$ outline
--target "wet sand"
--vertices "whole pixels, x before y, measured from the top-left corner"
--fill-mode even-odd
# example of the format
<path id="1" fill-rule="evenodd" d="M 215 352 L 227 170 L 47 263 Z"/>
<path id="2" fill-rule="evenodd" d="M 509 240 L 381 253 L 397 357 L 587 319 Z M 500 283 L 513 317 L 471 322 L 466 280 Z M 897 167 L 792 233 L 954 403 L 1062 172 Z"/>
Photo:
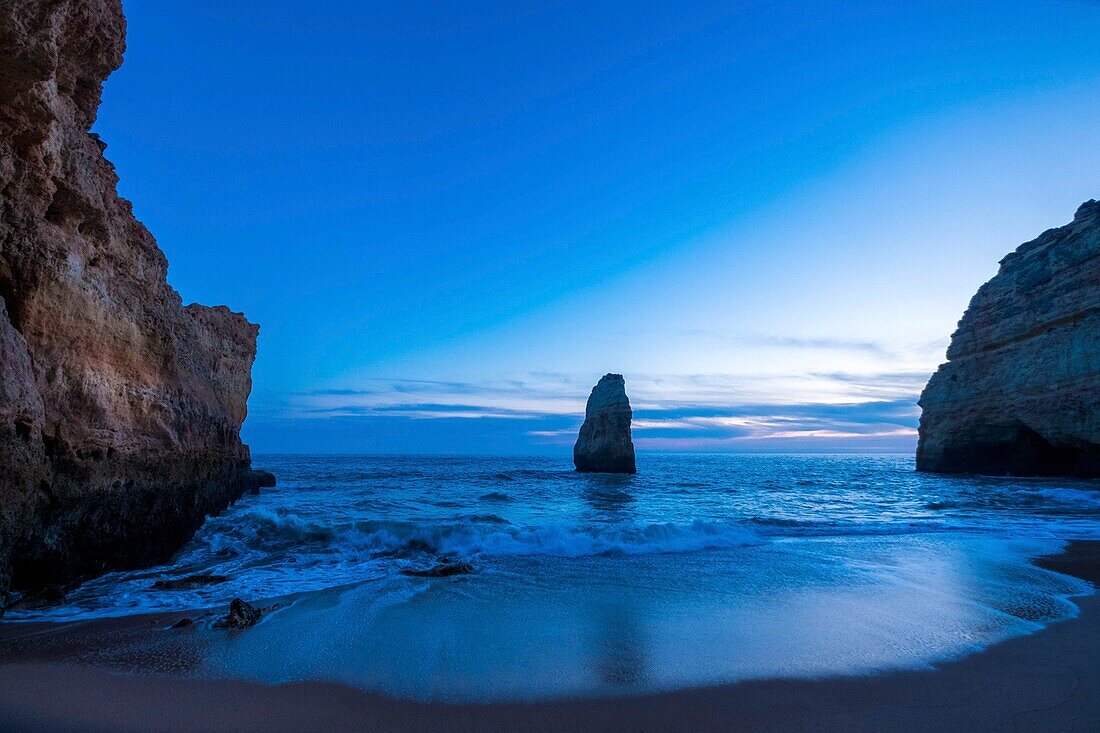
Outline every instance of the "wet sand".
<path id="1" fill-rule="evenodd" d="M 301 683 L 271 686 L 236 680 L 196 680 L 146 674 L 127 675 L 90 667 L 51 663 L 48 652 L 36 653 L 33 635 L 55 633 L 44 625 L 19 632 L 27 641 L 17 663 L 0 664 L 0 731 L 187 731 L 210 730 L 259 731 L 329 730 L 564 731 L 739 731 L 1097 731 L 1100 718 L 1100 596 L 1078 598 L 1079 616 L 1029 636 L 1012 639 L 965 658 L 925 670 L 814 680 L 766 680 L 632 697 L 528 703 L 470 704 L 421 703 L 387 698 L 331 683 Z M 1039 565 L 1100 584 L 1100 542 L 1072 543 L 1063 554 L 1040 560 Z M 165 619 L 140 618 L 111 621 L 120 633 L 138 633 Z"/>

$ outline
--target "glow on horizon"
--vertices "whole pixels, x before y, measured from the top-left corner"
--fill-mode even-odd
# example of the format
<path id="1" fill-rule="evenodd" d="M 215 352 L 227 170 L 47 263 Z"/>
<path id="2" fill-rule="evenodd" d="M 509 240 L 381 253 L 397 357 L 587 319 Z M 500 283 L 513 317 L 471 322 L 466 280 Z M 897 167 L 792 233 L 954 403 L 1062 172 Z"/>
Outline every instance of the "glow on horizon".
<path id="1" fill-rule="evenodd" d="M 289 4 L 274 14 L 242 2 L 130 3 L 127 62 L 108 83 L 98 127 L 119 170 L 122 188 L 169 256 L 171 281 L 189 301 L 228 304 L 262 325 L 245 437 L 255 452 L 559 452 L 577 426 L 591 385 L 608 370 L 626 374 L 639 450 L 911 450 L 915 443 L 916 399 L 972 294 L 1013 247 L 1070 220 L 1078 203 L 1099 196 L 1100 142 L 1093 131 L 1100 112 L 1100 12 L 1086 4 L 1056 2 L 846 6 L 683 4 L 537 6 L 524 13 L 487 5 L 461 13 L 347 3 L 318 13 Z"/>

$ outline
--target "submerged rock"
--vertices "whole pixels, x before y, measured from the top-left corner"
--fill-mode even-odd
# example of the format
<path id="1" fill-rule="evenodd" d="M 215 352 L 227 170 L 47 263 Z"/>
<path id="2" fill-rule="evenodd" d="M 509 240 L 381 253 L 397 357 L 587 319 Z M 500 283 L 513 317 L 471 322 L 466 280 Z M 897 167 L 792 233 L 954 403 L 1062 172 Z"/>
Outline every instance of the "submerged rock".
<path id="1" fill-rule="evenodd" d="M 115 569 L 146 566 L 168 559 L 210 515 L 223 509 L 251 486 L 249 451 L 239 436 L 249 394 L 258 327 L 224 306 L 186 305 L 166 281 L 167 261 L 153 238 L 116 191 L 117 173 L 103 154 L 105 143 L 89 131 L 96 116 L 104 80 L 122 61 L 126 26 L 119 0 L 0 1 L 0 607 L 10 587 L 31 588 L 81 579 Z"/>
<path id="2" fill-rule="evenodd" d="M 192 590 L 226 582 L 230 579 L 225 576 L 210 574 L 198 574 L 178 579 L 164 580 L 157 580 L 153 585 L 154 589 L 175 591 L 178 590 Z"/>
<path id="3" fill-rule="evenodd" d="M 1100 476 L 1100 202 L 1088 201 L 1079 208 L 1071 224 L 1047 231 L 1003 258 L 998 274 L 977 291 L 952 338 L 945 362 L 932 377 L 922 394 L 917 466 L 919 471 L 1025 476 Z"/>
<path id="4" fill-rule="evenodd" d="M 429 569 L 424 570 L 408 569 L 401 570 L 402 574 L 407 576 L 437 578 L 472 573 L 474 569 L 471 564 L 464 562 L 443 562 Z"/>
<path id="5" fill-rule="evenodd" d="M 606 374 L 594 387 L 587 403 L 585 419 L 574 447 L 574 462 L 577 471 L 586 472 L 636 473 L 635 455 L 631 437 L 631 427 L 632 411 L 625 390 L 625 381 L 622 375 Z"/>
<path id="6" fill-rule="evenodd" d="M 239 598 L 234 598 L 230 605 L 229 613 L 223 618 L 215 622 L 214 628 L 231 628 L 244 629 L 252 626 L 261 618 L 261 612 L 246 602 Z"/>

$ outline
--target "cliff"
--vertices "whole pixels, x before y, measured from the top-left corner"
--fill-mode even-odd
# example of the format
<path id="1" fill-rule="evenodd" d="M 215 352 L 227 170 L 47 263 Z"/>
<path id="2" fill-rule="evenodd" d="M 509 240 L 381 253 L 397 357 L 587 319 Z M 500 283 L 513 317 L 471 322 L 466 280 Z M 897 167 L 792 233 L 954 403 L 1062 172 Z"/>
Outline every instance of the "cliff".
<path id="1" fill-rule="evenodd" d="M 1088 201 L 1079 208 L 1072 223 L 1046 232 L 1002 259 L 998 274 L 977 291 L 960 323 L 947 352 L 948 359 L 931 378 L 920 399 L 922 411 L 917 459 L 917 470 L 1025 476 L 1064 475 L 1100 477 L 1100 202 Z"/>
<path id="2" fill-rule="evenodd" d="M 193 534 L 207 514 L 220 510 L 257 482 L 238 432 L 245 417 L 258 327 L 224 307 L 186 306 L 166 281 L 167 261 L 150 234 L 134 217 L 129 203 L 116 194 L 117 175 L 102 153 L 106 146 L 91 129 L 105 78 L 121 64 L 126 27 L 119 0 L 0 0 L 0 401 L 0 610 L 10 589 L 73 581 L 112 569 L 141 566 L 165 559 Z"/>
<path id="3" fill-rule="evenodd" d="M 574 462 L 577 471 L 584 472 L 636 473 L 635 455 L 631 437 L 632 411 L 625 390 L 625 381 L 622 375 L 608 374 L 601 378 L 590 394 L 586 407 L 585 419 L 574 447 Z"/>

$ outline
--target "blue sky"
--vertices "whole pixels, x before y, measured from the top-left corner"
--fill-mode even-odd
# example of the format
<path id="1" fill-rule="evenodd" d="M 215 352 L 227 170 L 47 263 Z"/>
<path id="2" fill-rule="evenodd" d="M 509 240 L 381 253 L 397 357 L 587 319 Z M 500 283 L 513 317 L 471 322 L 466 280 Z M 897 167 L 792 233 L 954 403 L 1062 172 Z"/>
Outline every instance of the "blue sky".
<path id="1" fill-rule="evenodd" d="M 126 195 L 170 258 L 169 279 L 187 301 L 229 305 L 262 325 L 245 437 L 255 452 L 568 452 L 591 385 L 607 371 L 624 372 L 635 409 L 638 450 L 911 450 L 915 443 L 916 399 L 972 294 L 1014 246 L 1070 219 L 1078 203 L 1100 195 L 1100 5 L 1092 2 L 598 3 L 137 2 L 129 0 L 127 61 L 108 81 L 98 123 Z"/>

